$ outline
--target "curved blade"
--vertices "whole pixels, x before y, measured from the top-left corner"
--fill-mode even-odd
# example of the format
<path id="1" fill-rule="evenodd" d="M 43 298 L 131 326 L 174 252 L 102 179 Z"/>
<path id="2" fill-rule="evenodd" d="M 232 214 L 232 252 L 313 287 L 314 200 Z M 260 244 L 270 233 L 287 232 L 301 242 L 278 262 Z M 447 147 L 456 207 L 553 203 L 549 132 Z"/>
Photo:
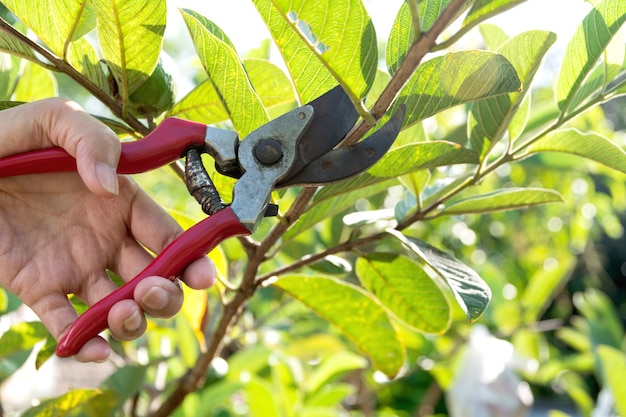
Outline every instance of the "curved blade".
<path id="1" fill-rule="evenodd" d="M 359 116 L 351 100 L 341 86 L 337 86 L 321 96 L 307 104 L 314 108 L 314 116 L 309 126 L 298 142 L 296 156 L 287 176 L 300 171 L 312 161 L 327 153 L 337 145 L 346 135 L 354 125 Z"/>
<path id="2" fill-rule="evenodd" d="M 368 138 L 352 146 L 334 149 L 317 159 L 311 162 L 303 169 L 293 176 L 277 184 L 277 187 L 283 187 L 301 185 L 322 185 L 342 180 L 360 173 L 368 169 L 378 161 L 390 148 L 401 129 L 405 114 L 405 107 L 401 106 L 391 117 L 386 124 Z"/>

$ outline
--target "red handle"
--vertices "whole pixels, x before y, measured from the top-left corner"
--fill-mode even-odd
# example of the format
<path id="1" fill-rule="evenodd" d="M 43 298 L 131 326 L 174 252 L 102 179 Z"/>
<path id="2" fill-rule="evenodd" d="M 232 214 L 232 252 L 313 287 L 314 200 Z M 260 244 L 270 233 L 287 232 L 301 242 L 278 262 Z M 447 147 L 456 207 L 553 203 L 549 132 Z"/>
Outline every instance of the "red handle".
<path id="1" fill-rule="evenodd" d="M 207 129 L 207 125 L 199 123 L 176 118 L 167 118 L 154 131 L 139 141 L 123 143 L 117 173 L 122 174 L 133 174 L 145 172 L 163 166 L 180 158 L 185 150 L 193 145 L 203 146 Z M 4 177 L 31 174 L 72 171 L 76 171 L 76 162 L 74 158 L 61 148 L 50 148 L 14 155 L 0 160 L 0 177 Z"/>
<path id="2" fill-rule="evenodd" d="M 133 299 L 133 293 L 137 284 L 146 277 L 157 275 L 173 279 L 181 274 L 185 267 L 191 262 L 204 256 L 226 238 L 237 235 L 245 235 L 250 233 L 239 221 L 229 206 L 208 218 L 203 220 L 186 231 L 173 241 L 142 271 L 134 278 L 112 293 L 92 306 L 74 322 L 58 343 L 56 350 L 57 356 L 66 357 L 76 354 L 85 343 L 107 328 L 108 313 L 112 306 L 123 299 Z"/>

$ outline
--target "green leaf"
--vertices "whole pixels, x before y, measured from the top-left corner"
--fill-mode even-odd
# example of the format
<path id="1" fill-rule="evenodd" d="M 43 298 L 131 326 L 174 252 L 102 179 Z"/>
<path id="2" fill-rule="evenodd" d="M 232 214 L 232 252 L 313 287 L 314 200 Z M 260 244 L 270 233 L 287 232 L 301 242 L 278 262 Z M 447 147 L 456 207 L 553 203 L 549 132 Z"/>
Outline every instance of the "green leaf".
<path id="1" fill-rule="evenodd" d="M 365 291 L 358 287 L 333 278 L 301 276 L 281 277 L 273 284 L 308 306 L 319 315 L 335 325 L 350 339 L 372 360 L 374 367 L 390 377 L 395 376 L 404 363 L 405 357 L 404 347 L 398 335 L 384 309 L 376 302 Z"/>
<path id="2" fill-rule="evenodd" d="M 30 62 L 26 62 L 22 71 L 21 76 L 17 84 L 13 97 L 15 101 L 29 102 L 56 96 L 58 95 L 56 80 L 49 71 L 40 66 Z"/>
<path id="3" fill-rule="evenodd" d="M 246 71 L 255 90 L 259 96 L 263 104 L 267 109 L 289 103 L 295 103 L 295 98 L 292 84 L 284 72 L 275 65 L 267 60 L 261 59 L 248 59 L 243 63 Z"/>
<path id="4" fill-rule="evenodd" d="M 386 231 L 396 238 L 412 252 L 435 271 L 446 283 L 450 288 L 458 304 L 472 322 L 478 319 L 486 309 L 491 299 L 491 290 L 475 271 L 451 255 L 436 248 L 423 241 L 405 236 L 399 231 L 392 229 Z"/>
<path id="5" fill-rule="evenodd" d="M 556 39 L 556 35 L 552 32 L 538 31 L 529 31 L 512 38 L 503 44 L 497 51 L 513 65 L 525 89 L 518 93 L 512 93 L 491 98 L 474 103 L 471 110 L 468 122 L 469 137 L 473 148 L 483 156 L 503 137 L 522 103 L 526 94 L 530 89 L 530 85 L 545 55 Z"/>
<path id="6" fill-rule="evenodd" d="M 265 380 L 255 376 L 253 376 L 249 382 L 245 386 L 245 392 L 247 401 L 249 416 L 252 417 L 281 417 L 279 402 L 280 399 L 275 394 L 273 385 Z"/>
<path id="7" fill-rule="evenodd" d="M 604 0 L 594 8 L 585 18 L 574 34 L 567 47 L 562 62 L 556 85 L 556 96 L 559 107 L 564 114 L 572 109 L 571 105 L 573 99 L 596 64 L 602 56 L 604 50 L 626 20 L 626 1 Z"/>
<path id="8" fill-rule="evenodd" d="M 18 57 L 27 59 L 34 62 L 38 62 L 38 61 L 34 53 L 30 47 L 19 39 L 15 38 L 10 35 L 0 31 L 0 51 L 5 52 Z"/>
<path id="9" fill-rule="evenodd" d="M 611 392 L 615 401 L 615 408 L 619 415 L 626 415 L 626 384 L 624 384 L 624 375 L 626 375 L 626 355 L 621 351 L 612 347 L 603 345 L 598 347 L 597 352 L 601 360 L 605 383 Z"/>
<path id="10" fill-rule="evenodd" d="M 386 58 L 387 68 L 390 74 L 394 74 L 397 70 L 404 60 L 415 38 L 414 34 L 414 30 L 411 13 L 408 4 L 404 1 L 397 15 L 391 30 L 386 49 Z"/>
<path id="11" fill-rule="evenodd" d="M 311 395 L 306 398 L 306 402 L 305 404 L 307 409 L 311 407 L 334 407 L 335 411 L 337 406 L 349 396 L 355 393 L 356 387 L 347 383 L 334 383 L 336 384 L 322 386 L 320 390 Z"/>
<path id="12" fill-rule="evenodd" d="M 209 124 L 221 122 L 227 120 L 229 116 L 213 84 L 210 80 L 206 80 L 198 85 L 168 111 L 167 115 Z"/>
<path id="13" fill-rule="evenodd" d="M 181 12 L 201 62 L 222 104 L 240 137 L 244 137 L 257 128 L 269 121 L 268 115 L 252 85 L 240 60 L 230 41 L 225 41 L 225 35 L 211 21 L 191 10 L 183 9 Z"/>
<path id="14" fill-rule="evenodd" d="M 271 0 L 252 0 L 267 26 L 275 42 L 283 57 L 288 70 L 292 78 L 301 102 L 308 102 L 318 97 L 336 85 L 337 81 L 326 66 L 315 54 L 303 39 L 295 34 L 288 22 L 276 7 Z"/>
<path id="15" fill-rule="evenodd" d="M 367 367 L 367 361 L 361 356 L 349 351 L 339 351 L 328 356 L 322 359 L 321 363 L 317 365 L 306 381 L 306 391 L 310 393 L 314 393 L 324 386 L 329 383 L 332 378 L 338 375 L 351 371 Z"/>
<path id="16" fill-rule="evenodd" d="M 514 67 L 501 55 L 484 51 L 461 51 L 439 56 L 423 63 L 416 71 L 401 91 L 394 105 L 394 109 L 402 104 L 406 104 L 407 115 L 405 119 L 404 125 L 409 126 L 446 109 L 462 104 L 520 90 L 521 84 Z"/>
<path id="17" fill-rule="evenodd" d="M 573 256 L 563 256 L 559 258 L 559 264 L 554 268 L 547 270 L 544 268 L 540 268 L 530 277 L 529 281 L 520 297 L 520 301 L 522 306 L 524 323 L 528 324 L 533 323 L 540 319 L 542 313 L 552 300 L 557 291 L 562 288 L 563 282 L 569 278 L 569 274 L 567 274 L 575 260 Z"/>
<path id="18" fill-rule="evenodd" d="M 330 71 L 353 97 L 363 98 L 374 82 L 378 60 L 377 40 L 373 24 L 362 2 L 358 2 L 347 0 L 272 0 L 275 6 L 292 29 L 312 52 Z"/>
<path id="19" fill-rule="evenodd" d="M 88 40 L 84 38 L 80 38 L 69 45 L 68 56 L 68 62 L 77 70 L 102 91 L 110 95 L 110 88 L 104 68 L 95 49 Z"/>
<path id="20" fill-rule="evenodd" d="M 45 342 L 44 346 L 42 346 L 37 353 L 35 360 L 35 368 L 40 369 L 43 364 L 55 354 L 56 346 L 57 348 L 57 343 L 55 339 L 51 337 L 48 337 Z"/>
<path id="21" fill-rule="evenodd" d="M 352 179 L 325 187 L 316 194 L 314 202 L 316 202 L 349 192 L 360 189 L 407 174 L 421 170 L 433 169 L 442 166 L 467 163 L 472 164 L 478 164 L 478 155 L 473 151 L 451 142 L 441 141 L 430 141 L 410 144 L 393 149 L 386 154 L 372 167 L 366 172 Z"/>
<path id="22" fill-rule="evenodd" d="M 39 405 L 28 410 L 22 417 L 55 417 L 59 416 L 70 417 L 92 417 L 108 415 L 112 415 L 115 403 L 115 395 L 111 392 L 98 389 L 74 389 L 57 398 L 44 401 Z"/>
<path id="23" fill-rule="evenodd" d="M 0 53 L 0 100 L 5 101 L 10 100 L 16 85 L 19 76 L 21 63 L 19 59 L 15 58 L 8 54 Z"/>
<path id="24" fill-rule="evenodd" d="M 497 190 L 488 194 L 475 196 L 455 202 L 451 203 L 442 210 L 442 214 L 453 215 L 475 213 L 483 213 L 516 209 L 550 203 L 557 203 L 563 202 L 563 198 L 558 192 L 546 189 L 530 188 L 505 188 L 507 189 Z"/>
<path id="25" fill-rule="evenodd" d="M 619 317 L 620 316 L 610 298 L 602 292 L 596 289 L 589 288 L 582 292 L 578 292 L 574 294 L 573 299 L 574 305 L 578 311 L 580 311 L 587 321 L 589 333 L 588 336 L 594 347 L 601 344 L 617 347 L 621 347 L 624 336 L 624 328 Z"/>
<path id="26" fill-rule="evenodd" d="M 493 24 L 483 24 L 479 26 L 479 30 L 483 39 L 490 50 L 495 51 L 511 38 L 499 27 Z"/>
<path id="27" fill-rule="evenodd" d="M 166 0 L 127 1 L 123 0 L 92 0 L 97 16 L 98 36 L 103 55 L 111 72 L 115 79 L 119 93 L 124 103 L 128 102 L 129 95 L 139 88 L 150 75 L 156 66 L 161 51 L 166 23 Z"/>
<path id="28" fill-rule="evenodd" d="M 463 23 L 463 27 L 471 27 L 494 16 L 512 8 L 526 1 L 527 0 L 476 0 L 473 4 L 470 10 L 466 16 Z"/>
<path id="29" fill-rule="evenodd" d="M 626 173 L 626 153 L 623 149 L 606 138 L 596 133 L 584 133 L 576 129 L 571 128 L 554 131 L 541 138 L 530 146 L 528 149 L 529 154 L 540 152 L 560 152 L 574 154 L 599 163 L 616 170 L 622 173 Z"/>
<path id="30" fill-rule="evenodd" d="M 71 41 L 74 36 L 80 20 L 81 14 L 87 2 L 78 0 L 6 0 L 2 3 L 36 34 L 50 50 L 60 57 L 64 57 L 67 44 Z M 81 26 L 81 32 L 84 33 L 84 26 Z"/>
<path id="31" fill-rule="evenodd" d="M 0 358 L 4 358 L 17 352 L 31 349 L 39 342 L 50 337 L 50 335 L 41 322 L 20 322 L 10 327 L 0 338 Z"/>
<path id="32" fill-rule="evenodd" d="M 387 67 L 390 74 L 394 74 L 405 58 L 412 44 L 416 41 L 415 28 L 410 8 L 408 2 L 404 2 L 401 7 L 396 17 L 387 43 L 386 54 Z M 419 2 L 418 9 L 420 24 L 420 29 L 424 32 L 430 29 L 440 15 L 448 6 L 451 0 L 426 0 Z"/>
<path id="33" fill-rule="evenodd" d="M 386 308 L 390 310 L 396 317 L 409 326 L 419 331 L 429 333 L 442 333 L 448 328 L 451 318 L 450 307 L 446 298 L 438 286 L 421 268 L 417 263 L 407 258 L 393 254 L 376 254 L 358 259 L 356 265 L 356 273 L 364 287 L 374 294 Z"/>

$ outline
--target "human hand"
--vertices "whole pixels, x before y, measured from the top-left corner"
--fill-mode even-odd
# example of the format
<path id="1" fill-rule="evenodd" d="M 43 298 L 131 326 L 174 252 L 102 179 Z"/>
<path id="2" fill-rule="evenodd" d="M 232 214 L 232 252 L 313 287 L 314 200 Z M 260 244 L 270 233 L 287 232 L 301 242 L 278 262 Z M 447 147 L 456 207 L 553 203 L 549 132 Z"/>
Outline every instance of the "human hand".
<path id="1" fill-rule="evenodd" d="M 0 112 L 0 158 L 23 152 L 55 146 L 61 147 L 76 158 L 78 172 L 19 176 L 0 179 L 0 263 L 3 267 L 0 284 L 18 297 L 36 313 L 57 341 L 76 318 L 77 314 L 66 295 L 75 294 L 90 306 L 118 288 L 106 275 L 106 269 L 113 271 L 127 282 L 151 262 L 152 257 L 145 248 L 157 253 L 183 231 L 179 225 L 129 178 L 115 173 L 120 154 L 120 142 L 112 131 L 86 113 L 75 103 L 59 98 L 54 98 L 26 104 Z M 118 302 L 108 313 L 108 326 L 113 336 L 121 341 L 137 338 L 145 331 L 146 323 L 144 312 L 156 317 L 170 317 L 180 309 L 184 297 L 180 287 L 168 279 L 161 277 L 149 277 L 139 283 L 134 292 L 134 299 Z M 215 282 L 215 269 L 209 258 L 203 257 L 189 265 L 181 278 L 190 287 L 200 289 L 210 287 Z M 81 361 L 101 361 L 108 357 L 110 348 L 104 339 L 97 337 L 85 344 L 75 358 Z"/>

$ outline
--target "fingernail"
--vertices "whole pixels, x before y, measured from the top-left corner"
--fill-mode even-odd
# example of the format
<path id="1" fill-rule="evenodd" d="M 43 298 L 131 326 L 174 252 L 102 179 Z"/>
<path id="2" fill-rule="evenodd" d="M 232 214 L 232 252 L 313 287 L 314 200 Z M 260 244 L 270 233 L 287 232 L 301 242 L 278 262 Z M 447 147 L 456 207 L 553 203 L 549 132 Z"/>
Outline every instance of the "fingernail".
<path id="1" fill-rule="evenodd" d="M 119 186 L 118 181 L 117 174 L 115 169 L 109 165 L 103 162 L 98 162 L 95 167 L 97 179 L 103 188 L 113 195 L 117 195 L 119 191 Z"/>
<path id="2" fill-rule="evenodd" d="M 168 300 L 168 296 L 167 291 L 160 287 L 152 287 L 142 298 L 142 303 L 148 308 L 156 311 L 163 310 L 167 306 Z"/>
<path id="3" fill-rule="evenodd" d="M 141 314 L 136 309 L 125 321 L 124 319 L 123 325 L 124 329 L 129 332 L 133 332 L 138 331 L 142 324 L 142 319 Z"/>

